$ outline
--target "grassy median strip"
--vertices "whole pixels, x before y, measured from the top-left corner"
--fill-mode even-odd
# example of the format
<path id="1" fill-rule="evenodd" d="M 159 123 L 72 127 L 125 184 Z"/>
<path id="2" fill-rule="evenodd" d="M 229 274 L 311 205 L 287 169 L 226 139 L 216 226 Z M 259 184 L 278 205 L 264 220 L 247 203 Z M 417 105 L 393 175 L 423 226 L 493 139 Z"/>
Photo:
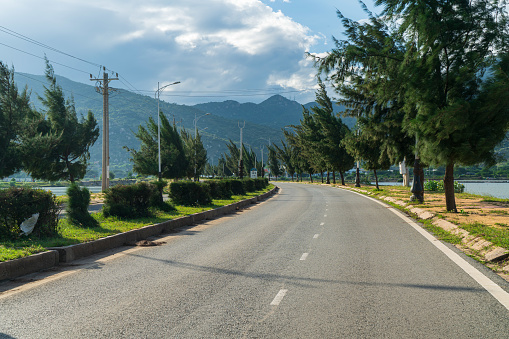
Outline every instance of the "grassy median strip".
<path id="1" fill-rule="evenodd" d="M 101 212 L 91 214 L 99 223 L 99 227 L 87 228 L 79 227 L 69 222 L 65 217 L 59 220 L 58 229 L 59 235 L 51 238 L 41 239 L 26 237 L 21 237 L 16 241 L 10 241 L 0 242 L 0 261 L 5 261 L 19 258 L 45 251 L 47 248 L 64 246 L 91 241 L 142 227 L 159 223 L 169 220 L 217 208 L 257 196 L 274 189 L 274 185 L 270 184 L 266 189 L 241 195 L 234 196 L 229 200 L 213 200 L 212 204 L 198 207 L 176 206 L 176 210 L 171 212 L 163 212 L 159 210 L 154 210 L 151 217 L 132 219 L 120 219 L 116 217 L 104 217 Z"/>

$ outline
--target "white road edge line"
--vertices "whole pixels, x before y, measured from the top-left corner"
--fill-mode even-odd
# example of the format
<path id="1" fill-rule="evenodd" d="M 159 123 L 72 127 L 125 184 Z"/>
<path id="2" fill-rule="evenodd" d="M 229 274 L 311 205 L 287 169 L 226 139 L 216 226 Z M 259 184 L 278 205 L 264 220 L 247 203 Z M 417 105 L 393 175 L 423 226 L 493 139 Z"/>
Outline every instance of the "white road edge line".
<path id="1" fill-rule="evenodd" d="M 278 306 L 286 294 L 288 290 L 286 289 L 281 289 L 270 304 L 272 306 Z"/>
<path id="2" fill-rule="evenodd" d="M 315 234 L 313 237 L 313 239 L 317 239 L 318 238 L 320 234 Z"/>
<path id="3" fill-rule="evenodd" d="M 472 278 L 494 297 L 498 301 L 509 311 L 509 294 L 498 285 L 462 258 L 456 253 L 446 246 L 436 238 L 430 234 L 411 219 L 398 210 L 392 207 L 388 209 L 406 222 L 422 235 L 451 260 L 467 273 Z M 370 197 L 368 197 L 356 192 L 351 192 L 360 195 L 377 203 L 387 208 L 387 204 Z"/>
<path id="4" fill-rule="evenodd" d="M 322 226 L 326 223 L 323 222 L 319 224 L 321 225 L 319 226 Z"/>
<path id="5" fill-rule="evenodd" d="M 307 256 L 308 258 L 309 253 L 303 253 L 300 259 L 302 261 L 306 260 Z"/>

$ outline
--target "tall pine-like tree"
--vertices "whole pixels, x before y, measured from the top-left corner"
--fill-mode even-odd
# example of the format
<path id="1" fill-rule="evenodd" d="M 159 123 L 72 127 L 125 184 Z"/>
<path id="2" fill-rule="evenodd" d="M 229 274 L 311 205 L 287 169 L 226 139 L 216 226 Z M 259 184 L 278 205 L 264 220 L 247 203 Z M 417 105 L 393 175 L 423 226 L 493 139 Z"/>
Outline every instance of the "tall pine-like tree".
<path id="1" fill-rule="evenodd" d="M 90 157 L 89 149 L 95 143 L 99 136 L 99 128 L 92 112 L 88 111 L 87 117 L 78 118 L 73 98 L 66 100 L 62 89 L 57 83 L 53 68 L 46 58 L 46 77 L 49 83 L 49 87 L 45 86 L 44 97 L 39 97 L 45 109 L 43 113 L 39 114 L 38 119 L 28 127 L 23 139 L 24 155 L 23 161 L 25 171 L 30 174 L 33 178 L 47 180 L 67 180 L 74 182 L 83 178 L 86 172 L 88 161 Z"/>
<path id="2" fill-rule="evenodd" d="M 14 68 L 10 69 L 0 61 L 0 178 L 7 177 L 21 170 L 23 157 L 22 152 L 21 136 L 26 129 L 28 124 L 28 119 L 32 118 L 34 114 L 30 106 L 30 94 L 26 88 L 20 92 L 17 87 L 14 80 Z"/>
<path id="3" fill-rule="evenodd" d="M 183 141 L 175 125 L 170 124 L 166 116 L 160 111 L 161 157 L 161 178 L 172 179 L 182 178 L 186 176 L 186 171 L 190 165 L 186 155 Z M 139 125 L 138 132 L 134 134 L 141 141 L 140 150 L 126 148 L 131 154 L 131 160 L 134 164 L 132 169 L 137 173 L 144 175 L 152 175 L 157 176 L 159 171 L 158 148 L 158 124 L 153 118 L 149 118 L 146 127 Z"/>

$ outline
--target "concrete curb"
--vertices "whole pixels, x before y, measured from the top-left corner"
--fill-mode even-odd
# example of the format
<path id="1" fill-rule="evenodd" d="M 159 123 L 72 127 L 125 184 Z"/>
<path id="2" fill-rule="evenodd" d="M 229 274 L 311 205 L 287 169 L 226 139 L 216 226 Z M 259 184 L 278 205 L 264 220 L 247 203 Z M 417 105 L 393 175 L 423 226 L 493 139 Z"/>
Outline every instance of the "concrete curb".
<path id="1" fill-rule="evenodd" d="M 215 209 L 193 214 L 183 217 L 166 221 L 162 223 L 147 226 L 126 232 L 113 235 L 93 241 L 62 247 L 52 248 L 48 251 L 17 259 L 4 262 L 0 262 L 0 281 L 4 280 L 13 279 L 28 274 L 33 273 L 56 266 L 61 262 L 66 263 L 101 252 L 136 242 L 154 236 L 171 232 L 174 229 L 185 226 L 190 226 L 204 220 L 208 220 L 230 214 L 270 197 L 278 192 L 279 188 L 276 186 L 274 189 L 261 195 Z"/>
<path id="2" fill-rule="evenodd" d="M 432 213 L 423 209 L 414 207 L 403 201 L 390 197 L 381 196 L 377 198 L 399 205 L 404 208 L 408 212 L 412 213 L 422 220 L 431 220 L 434 225 L 441 228 L 450 233 L 462 238 L 462 243 L 465 248 L 477 252 L 481 259 L 487 262 L 494 263 L 505 259 L 509 257 L 509 250 L 497 246 L 481 237 L 472 236 L 469 232 L 446 220 L 438 218 Z M 338 187 L 338 188 L 355 191 L 362 194 L 372 195 L 370 192 L 356 188 L 350 188 Z M 501 270 L 509 272 L 509 265 L 508 265 Z"/>

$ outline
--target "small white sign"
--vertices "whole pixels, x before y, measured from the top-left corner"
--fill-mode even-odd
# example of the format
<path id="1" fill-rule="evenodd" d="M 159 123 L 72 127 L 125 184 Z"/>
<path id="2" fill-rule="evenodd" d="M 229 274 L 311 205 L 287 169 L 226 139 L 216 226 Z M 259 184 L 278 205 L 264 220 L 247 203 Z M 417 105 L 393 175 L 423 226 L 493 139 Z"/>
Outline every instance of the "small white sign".
<path id="1" fill-rule="evenodd" d="M 256 168 L 252 168 L 250 172 L 250 178 L 254 178 L 253 179 L 257 178 L 257 172 Z"/>

